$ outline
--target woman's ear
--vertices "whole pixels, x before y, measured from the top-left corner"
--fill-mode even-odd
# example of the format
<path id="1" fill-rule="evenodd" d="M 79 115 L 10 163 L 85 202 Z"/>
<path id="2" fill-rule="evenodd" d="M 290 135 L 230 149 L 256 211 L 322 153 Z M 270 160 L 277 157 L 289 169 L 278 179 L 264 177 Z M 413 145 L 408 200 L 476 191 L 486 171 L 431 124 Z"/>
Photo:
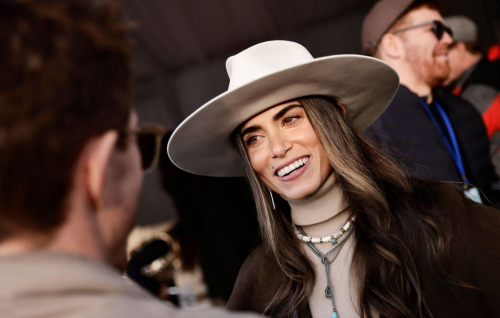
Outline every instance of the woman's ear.
<path id="1" fill-rule="evenodd" d="M 404 50 L 403 45 L 403 41 L 396 35 L 389 33 L 385 33 L 381 39 L 379 45 L 379 49 L 384 56 L 389 57 L 393 59 L 399 59 L 402 55 Z"/>
<path id="2" fill-rule="evenodd" d="M 118 133 L 114 130 L 110 130 L 91 141 L 90 147 L 86 162 L 86 178 L 87 190 L 91 200 L 97 210 L 103 207 L 103 190 L 106 177 L 106 172 L 116 143 L 118 138 Z"/>

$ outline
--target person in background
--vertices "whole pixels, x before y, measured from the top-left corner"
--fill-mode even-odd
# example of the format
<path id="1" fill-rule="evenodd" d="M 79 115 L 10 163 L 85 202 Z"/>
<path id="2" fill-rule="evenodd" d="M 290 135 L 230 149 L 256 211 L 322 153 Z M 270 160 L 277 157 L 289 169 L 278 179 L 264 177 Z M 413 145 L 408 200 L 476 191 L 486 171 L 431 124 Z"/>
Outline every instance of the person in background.
<path id="1" fill-rule="evenodd" d="M 497 174 L 500 174 L 500 61 L 500 44 L 494 44 L 488 49 L 486 54 L 483 54 L 482 48 L 478 41 L 477 25 L 469 18 L 462 16 L 445 17 L 445 23 L 452 29 L 454 36 L 454 42 L 450 45 L 448 56 L 450 67 L 450 74 L 444 85 L 448 87 L 455 96 L 460 96 L 467 100 L 477 108 L 482 114 L 483 119 L 491 145 L 490 152 Z"/>
<path id="2" fill-rule="evenodd" d="M 143 179 L 141 168 L 147 169 L 155 163 L 162 127 L 139 127 L 137 115 L 131 110 L 130 63 L 130 48 L 125 25 L 117 22 L 118 8 L 111 5 L 93 5 L 91 1 L 74 1 L 39 0 L 35 1 L 1 1 L 0 6 L 0 127 L 0 316 L 5 317 L 163 317 L 198 317 L 200 313 L 177 311 L 171 306 L 156 300 L 146 292 L 122 278 L 121 274 L 126 266 L 126 241 L 135 219 L 137 201 Z M 238 317 L 219 309 L 203 310 L 203 317 Z"/>
<path id="3" fill-rule="evenodd" d="M 436 2 L 427 0 L 381 0 L 375 4 L 363 21 L 362 32 L 362 44 L 364 53 L 379 58 L 395 68 L 401 79 L 401 84 L 395 98 L 384 114 L 364 132 L 367 138 L 382 145 L 386 152 L 404 164 L 411 175 L 438 181 L 457 182 L 462 183 L 464 194 L 476 201 L 495 205 L 500 199 L 494 187 L 498 180 L 489 153 L 489 142 L 481 116 L 473 106 L 465 100 L 438 89 L 449 76 L 448 47 L 453 43 L 452 32 L 445 24 Z"/>

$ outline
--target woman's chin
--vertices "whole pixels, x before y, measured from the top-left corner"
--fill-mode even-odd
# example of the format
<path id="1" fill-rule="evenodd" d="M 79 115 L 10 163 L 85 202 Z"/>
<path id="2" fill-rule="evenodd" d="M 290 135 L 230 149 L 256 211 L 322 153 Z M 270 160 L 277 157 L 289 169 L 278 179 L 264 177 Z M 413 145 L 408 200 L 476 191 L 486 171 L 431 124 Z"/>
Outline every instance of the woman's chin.
<path id="1" fill-rule="evenodd" d="M 287 191 L 283 191 L 283 193 L 279 193 L 282 198 L 286 200 L 300 200 L 305 198 L 311 195 L 316 191 L 318 187 L 308 187 L 306 188 L 289 190 Z"/>

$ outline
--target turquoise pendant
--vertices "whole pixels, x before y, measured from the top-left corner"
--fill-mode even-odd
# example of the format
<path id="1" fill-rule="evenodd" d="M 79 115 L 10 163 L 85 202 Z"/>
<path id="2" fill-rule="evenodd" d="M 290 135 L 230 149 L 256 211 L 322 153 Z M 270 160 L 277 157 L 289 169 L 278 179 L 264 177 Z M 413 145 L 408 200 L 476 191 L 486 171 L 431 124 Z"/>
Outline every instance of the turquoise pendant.
<path id="1" fill-rule="evenodd" d="M 336 311 L 333 312 L 331 317 L 334 318 L 338 318 L 338 315 Z"/>
<path id="2" fill-rule="evenodd" d="M 335 245 L 337 242 L 338 241 L 334 238 L 332 238 L 331 241 L 332 245 Z"/>

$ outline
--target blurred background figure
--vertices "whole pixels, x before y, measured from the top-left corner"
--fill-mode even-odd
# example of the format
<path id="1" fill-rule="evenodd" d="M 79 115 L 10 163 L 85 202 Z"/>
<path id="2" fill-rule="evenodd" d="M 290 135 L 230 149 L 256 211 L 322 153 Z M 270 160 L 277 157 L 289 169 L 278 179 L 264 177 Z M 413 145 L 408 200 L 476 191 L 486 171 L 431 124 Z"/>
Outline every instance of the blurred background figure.
<path id="1" fill-rule="evenodd" d="M 135 228 L 129 236 L 127 246 L 127 253 L 129 257 L 126 275 L 136 282 L 152 294 L 162 299 L 167 300 L 173 304 L 180 307 L 179 291 L 178 290 L 179 282 L 175 282 L 175 275 L 181 272 L 182 264 L 179 253 L 180 247 L 177 241 L 168 233 L 175 224 L 174 222 L 170 222 L 151 226 L 139 226 Z M 204 290 L 196 296 L 207 296 Z M 189 297 L 194 298 L 195 294 L 191 292 Z"/>
<path id="2" fill-rule="evenodd" d="M 445 22 L 453 31 L 454 42 L 450 46 L 448 55 L 450 67 L 450 74 L 444 85 L 450 89 L 454 95 L 463 97 L 474 105 L 482 115 L 483 119 L 491 145 L 491 155 L 496 169 L 496 173 L 500 174 L 500 63 L 500 44 L 494 44 L 484 51 L 478 40 L 478 29 L 476 24 L 470 19 L 464 16 L 452 16 L 445 18 Z"/>
<path id="3" fill-rule="evenodd" d="M 464 100 L 438 89 L 449 76 L 448 47 L 453 43 L 452 32 L 445 24 L 440 12 L 441 7 L 436 1 L 424 0 L 382 0 L 376 3 L 363 22 L 362 37 L 362 45 L 365 52 L 386 62 L 395 68 L 399 75 L 401 84 L 394 100 L 388 108 L 364 133 L 370 139 L 382 145 L 387 152 L 405 165 L 409 173 L 427 179 L 449 182 L 462 182 L 465 195 L 477 202 L 500 202 L 500 198 L 493 186 L 499 181 L 491 162 L 489 151 L 489 141 L 480 115 L 474 107 Z"/>
<path id="4" fill-rule="evenodd" d="M 86 315 L 97 317 L 121 316 L 134 317 L 153 309 L 158 311 L 157 317 L 168 315 L 171 309 L 150 298 L 139 289 L 126 283 L 119 274 L 126 266 L 125 248 L 128 234 L 134 224 L 137 202 L 142 180 L 141 161 L 137 139 L 139 131 L 137 115 L 131 110 L 130 95 L 129 45 L 124 26 L 118 22 L 116 8 L 109 6 L 94 7 L 87 1 L 9 1 L 0 3 L 0 59 L 0 210 L 0 301 L 3 315 L 7 317 L 44 317 Z"/>
<path id="5" fill-rule="evenodd" d="M 138 200 L 144 171 L 150 171 L 156 163 L 165 129 L 159 125 L 139 125 L 138 115 L 131 108 L 130 42 L 127 25 L 118 21 L 119 9 L 114 2 L 97 2 L 82 0 L 36 0 L 30 1 L 0 1 L 0 124 L 0 312 L 2 317 L 180 317 L 198 317 L 200 312 L 179 311 L 159 301 L 121 275 L 127 266 L 127 238 L 135 223 Z M 148 277 L 154 276 L 171 263 L 178 267 L 179 245 L 166 233 L 152 236 L 149 245 L 141 254 L 132 252 L 130 260 L 131 277 L 138 278 L 133 269 L 153 260 L 142 272 Z M 222 309 L 204 308 L 203 317 L 253 317 L 249 315 L 231 314 Z M 165 259 L 154 262 L 161 255 Z M 173 277 L 164 277 L 168 283 Z"/>

